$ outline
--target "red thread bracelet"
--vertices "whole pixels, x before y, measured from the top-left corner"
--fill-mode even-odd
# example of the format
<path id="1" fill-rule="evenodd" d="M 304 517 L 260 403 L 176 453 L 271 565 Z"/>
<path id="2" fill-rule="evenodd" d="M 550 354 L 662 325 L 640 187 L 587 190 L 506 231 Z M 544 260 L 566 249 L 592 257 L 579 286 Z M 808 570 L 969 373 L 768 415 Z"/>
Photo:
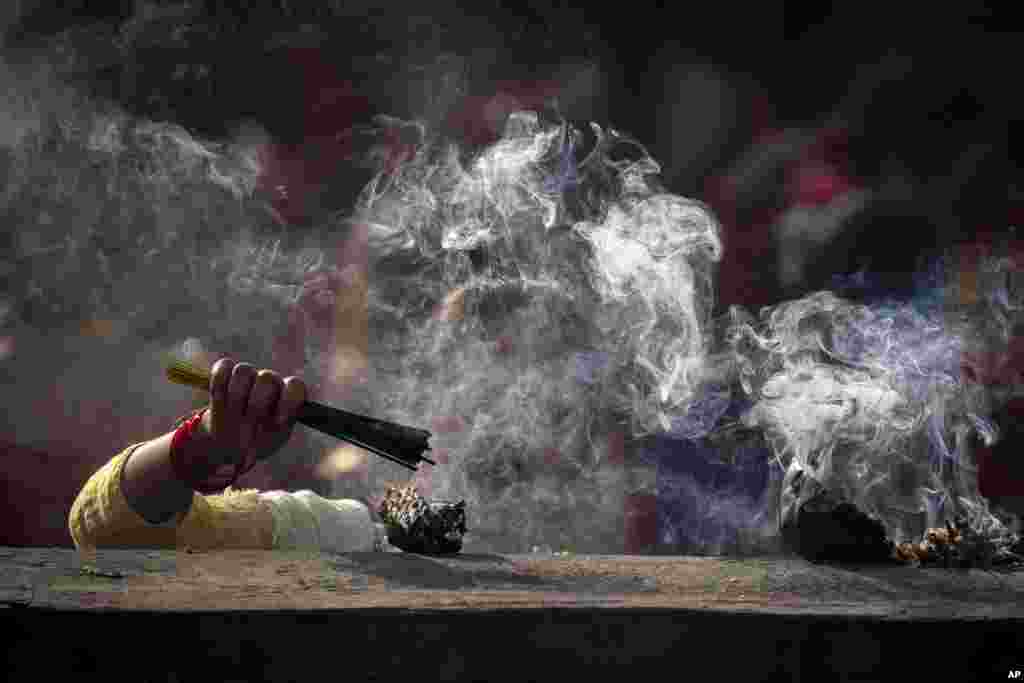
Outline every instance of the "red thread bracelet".
<path id="1" fill-rule="evenodd" d="M 171 464 L 176 476 L 192 489 L 204 495 L 216 494 L 231 486 L 254 466 L 254 459 L 249 453 L 243 462 L 218 467 L 211 472 L 210 463 L 203 461 L 190 461 L 187 456 L 187 449 L 182 446 L 193 437 L 207 409 L 205 408 L 180 424 L 172 438 L 170 453 Z M 223 470 L 230 468 L 229 473 Z"/>

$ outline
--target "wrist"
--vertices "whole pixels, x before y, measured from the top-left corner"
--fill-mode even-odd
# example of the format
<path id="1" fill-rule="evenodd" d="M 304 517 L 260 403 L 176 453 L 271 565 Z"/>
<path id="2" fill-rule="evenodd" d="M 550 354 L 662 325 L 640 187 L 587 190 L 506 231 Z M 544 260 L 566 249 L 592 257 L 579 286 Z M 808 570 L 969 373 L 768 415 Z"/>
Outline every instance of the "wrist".
<path id="1" fill-rule="evenodd" d="M 202 494 L 214 494 L 234 485 L 238 478 L 252 469 L 256 461 L 256 451 L 238 452 L 218 442 L 213 433 L 211 411 L 208 406 L 182 423 L 175 432 L 171 444 L 170 459 L 176 476 L 192 489 Z"/>
<path id="2" fill-rule="evenodd" d="M 222 469 L 214 457 L 209 420 L 210 409 L 206 408 L 181 423 L 173 434 L 170 451 L 170 459 L 176 478 L 191 489 L 204 494 L 217 493 L 233 483 L 233 478 L 217 470 Z"/>

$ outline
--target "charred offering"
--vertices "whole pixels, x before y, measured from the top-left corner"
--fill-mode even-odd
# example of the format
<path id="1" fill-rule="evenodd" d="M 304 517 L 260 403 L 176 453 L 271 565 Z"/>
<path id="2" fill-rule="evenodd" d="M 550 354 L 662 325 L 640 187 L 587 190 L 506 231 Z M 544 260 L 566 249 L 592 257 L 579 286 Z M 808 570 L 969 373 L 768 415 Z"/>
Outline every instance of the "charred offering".
<path id="1" fill-rule="evenodd" d="M 1024 567 L 1024 538 L 1011 533 L 996 536 L 980 534 L 962 517 L 953 522 L 946 521 L 944 527 L 926 528 L 920 542 L 894 542 L 890 539 L 885 526 L 878 518 L 863 511 L 836 491 L 827 488 L 805 469 L 793 465 L 786 474 L 781 497 L 780 529 L 783 542 L 787 549 L 813 562 L 848 562 L 852 563 L 895 562 L 919 566 L 936 566 L 950 568 L 998 568 L 1015 570 Z"/>
<path id="2" fill-rule="evenodd" d="M 462 547 L 463 536 L 466 532 L 465 501 L 454 503 L 425 500 L 411 484 L 401 487 L 389 486 L 378 511 L 387 528 L 389 543 L 407 552 L 436 555 L 458 553 Z"/>
<path id="3" fill-rule="evenodd" d="M 981 535 L 961 519 L 955 525 L 947 521 L 945 528 L 929 528 L 920 543 L 898 543 L 894 549 L 895 559 L 912 564 L 942 566 L 949 568 L 966 568 L 979 567 L 988 569 L 995 567 L 1015 569 L 1024 568 L 1024 539 L 1012 537 L 995 540 Z"/>

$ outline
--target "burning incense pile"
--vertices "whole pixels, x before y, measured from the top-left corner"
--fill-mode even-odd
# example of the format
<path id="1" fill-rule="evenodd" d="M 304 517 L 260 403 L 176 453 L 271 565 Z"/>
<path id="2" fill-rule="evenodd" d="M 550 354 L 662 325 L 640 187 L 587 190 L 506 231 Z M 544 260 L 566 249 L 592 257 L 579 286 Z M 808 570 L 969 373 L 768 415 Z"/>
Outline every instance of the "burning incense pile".
<path id="1" fill-rule="evenodd" d="M 926 531 L 923 541 L 916 543 L 899 543 L 894 548 L 894 557 L 899 561 L 922 566 L 943 566 L 947 568 L 969 568 L 978 567 L 987 569 L 995 567 L 1017 569 L 1024 566 L 1024 539 L 1010 535 L 997 539 L 987 538 L 973 529 L 961 518 L 956 525 L 946 522 L 945 528 L 931 528 Z"/>
<path id="2" fill-rule="evenodd" d="M 412 484 L 400 487 L 388 486 L 379 511 L 388 529 L 388 538 L 391 544 L 407 552 L 426 554 L 451 554 L 461 551 L 463 536 L 466 532 L 465 503 L 431 502 L 424 499 Z"/>

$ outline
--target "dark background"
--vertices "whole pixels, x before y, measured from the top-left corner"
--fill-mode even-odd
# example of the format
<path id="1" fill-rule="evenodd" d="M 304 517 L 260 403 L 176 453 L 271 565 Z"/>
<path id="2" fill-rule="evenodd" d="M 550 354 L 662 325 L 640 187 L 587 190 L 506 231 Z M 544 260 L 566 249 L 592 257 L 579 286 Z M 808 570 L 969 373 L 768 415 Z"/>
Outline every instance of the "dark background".
<path id="1" fill-rule="evenodd" d="M 1020 116 L 1015 35 L 1004 16 L 962 5 L 926 13 L 848 3 L 841 8 L 791 3 L 599 4 L 582 8 L 563 3 L 299 3 L 195 2 L 183 21 L 146 19 L 163 7 L 181 3 L 20 2 L 7 19 L 4 56 L 10 64 L 25 63 L 56 35 L 73 33 L 86 58 L 70 78 L 96 97 L 110 99 L 140 116 L 172 120 L 205 137 L 229 137 L 242 122 L 258 121 L 314 178 L 280 210 L 297 231 L 350 204 L 368 173 L 332 158 L 337 134 L 381 114 L 404 118 L 427 116 L 470 148 L 494 140 L 498 118 L 516 103 L 538 105 L 554 93 L 567 119 L 613 126 L 638 138 L 664 167 L 664 180 L 670 191 L 707 200 L 722 219 L 727 249 L 719 275 L 718 308 L 737 304 L 753 309 L 828 286 L 838 276 L 866 270 L 876 274 L 887 294 L 909 294 L 922 257 L 946 248 L 1010 237 L 1021 207 L 1016 151 Z M 803 154 L 793 147 L 738 190 L 721 192 L 722 180 L 766 157 L 765 140 L 784 130 L 817 131 L 841 129 L 842 141 L 824 153 L 850 183 L 880 197 L 846 221 L 838 235 L 822 245 L 797 282 L 781 283 L 770 223 L 791 205 L 785 173 Z M 68 491 L 48 491 L 32 482 L 53 478 L 42 452 L 38 474 L 22 474 L 6 484 L 9 528 L 0 531 L 0 544 L 67 544 L 63 525 L 26 522 L 16 511 L 47 504 L 62 519 L 84 476 L 112 452 L 101 447 L 102 459 L 61 477 Z M 7 456 L 17 452 L 17 435 L 5 435 Z M 455 79 L 459 92 L 439 86 Z"/>

